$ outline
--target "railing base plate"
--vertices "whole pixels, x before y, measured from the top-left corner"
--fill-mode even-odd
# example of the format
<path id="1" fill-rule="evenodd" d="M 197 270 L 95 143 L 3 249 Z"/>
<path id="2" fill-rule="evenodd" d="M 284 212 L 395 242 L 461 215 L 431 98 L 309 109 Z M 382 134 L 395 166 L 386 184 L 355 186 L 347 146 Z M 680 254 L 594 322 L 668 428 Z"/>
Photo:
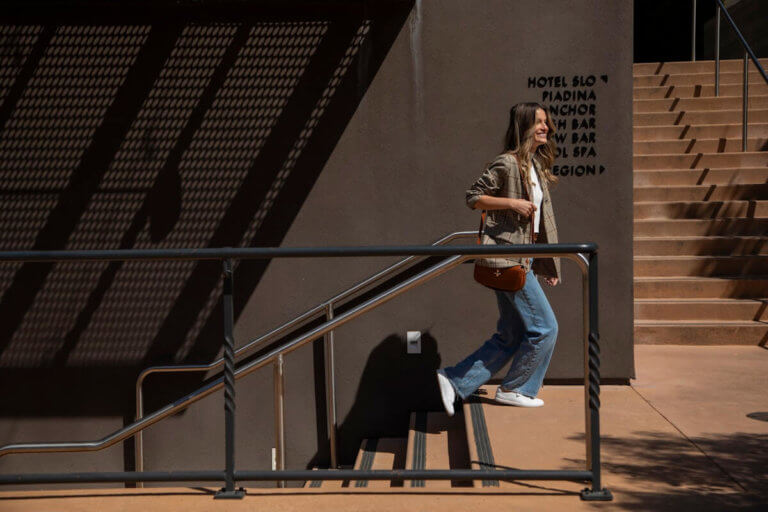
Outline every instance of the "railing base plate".
<path id="1" fill-rule="evenodd" d="M 580 492 L 581 500 L 586 501 L 612 501 L 613 497 L 612 493 L 606 488 L 598 490 L 594 490 L 589 488 L 585 488 Z"/>
<path id="2" fill-rule="evenodd" d="M 239 488 L 228 492 L 225 488 L 221 488 L 214 496 L 214 499 L 242 499 L 246 496 L 246 492 L 244 488 Z"/>

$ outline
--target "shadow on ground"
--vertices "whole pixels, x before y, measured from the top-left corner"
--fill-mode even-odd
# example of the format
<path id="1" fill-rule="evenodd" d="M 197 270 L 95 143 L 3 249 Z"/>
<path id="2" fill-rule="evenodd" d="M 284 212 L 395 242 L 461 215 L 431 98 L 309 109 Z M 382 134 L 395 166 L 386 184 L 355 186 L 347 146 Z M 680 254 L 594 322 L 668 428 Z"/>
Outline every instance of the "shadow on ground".
<path id="1" fill-rule="evenodd" d="M 730 435 L 713 434 L 705 438 L 688 438 L 675 434 L 639 431 L 628 437 L 601 436 L 603 480 L 608 487 L 624 496 L 621 502 L 621 510 L 646 511 L 671 510 L 768 510 L 768 479 L 765 469 L 768 464 L 768 453 L 764 450 L 768 443 L 768 434 L 735 433 Z M 621 479 L 627 481 L 633 487 L 622 489 Z M 584 443 L 584 434 L 570 438 Z M 637 490 L 647 486 L 647 491 Z"/>

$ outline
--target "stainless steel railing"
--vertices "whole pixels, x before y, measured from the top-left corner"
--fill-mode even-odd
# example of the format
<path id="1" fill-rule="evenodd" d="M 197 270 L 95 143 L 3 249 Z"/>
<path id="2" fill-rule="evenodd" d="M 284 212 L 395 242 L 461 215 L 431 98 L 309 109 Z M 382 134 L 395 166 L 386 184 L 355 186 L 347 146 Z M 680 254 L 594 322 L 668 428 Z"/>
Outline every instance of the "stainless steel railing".
<path id="1" fill-rule="evenodd" d="M 390 289 L 381 293 L 346 312 L 285 343 L 233 372 L 236 380 L 276 360 L 280 356 L 289 353 L 303 345 L 320 337 L 362 314 L 390 300 L 411 288 L 438 276 L 469 258 L 462 256 L 454 256 L 425 270 Z M 28 443 L 11 444 L 0 447 L 0 457 L 11 454 L 94 451 L 106 448 L 135 434 L 161 420 L 174 414 L 224 387 L 224 377 L 219 377 L 191 393 L 155 411 L 99 440 L 78 442 Z"/>
<path id="2" fill-rule="evenodd" d="M 262 347 L 270 341 L 294 328 L 314 319 L 324 312 L 327 320 L 333 319 L 335 305 L 366 289 L 397 271 L 403 269 L 419 258 L 415 256 L 409 256 L 374 274 L 261 336 L 252 340 L 234 351 L 235 357 L 241 357 Z M 337 427 L 336 408 L 334 348 L 333 330 L 326 335 L 324 343 L 325 357 L 325 380 L 327 428 L 329 434 L 331 467 L 338 467 L 336 433 Z M 165 365 L 146 368 L 138 376 L 135 387 L 136 403 L 136 422 L 144 418 L 144 407 L 143 384 L 148 375 L 159 373 L 176 373 L 209 371 L 223 366 L 226 359 L 222 357 L 208 364 L 192 365 Z M 135 462 L 137 471 L 144 471 L 144 456 L 143 431 L 139 430 L 135 436 Z M 444 236 L 430 245 L 440 246 L 462 238 L 469 238 L 477 236 L 477 231 L 459 231 Z M 279 432 L 284 432 L 284 427 L 276 428 L 277 435 L 275 460 L 277 470 L 284 469 L 284 444 Z M 276 387 L 275 404 L 285 402 L 281 387 L 279 394 Z M 274 410 L 282 414 L 283 408 L 276 405 Z M 278 423 L 284 426 L 284 418 L 275 418 Z M 282 375 L 282 362 L 280 371 Z"/>
<path id="3" fill-rule="evenodd" d="M 716 8 L 715 27 L 715 96 L 719 98 L 720 86 L 720 27 L 721 13 L 725 15 L 726 19 L 731 26 L 744 49 L 743 64 L 743 95 L 742 118 L 742 153 L 747 151 L 748 132 L 749 76 L 749 60 L 751 59 L 764 80 L 768 85 L 768 75 L 760 63 L 754 52 L 744 37 L 725 6 L 721 0 L 714 0 L 717 4 Z M 697 0 L 692 0 L 692 61 L 696 61 L 696 14 Z"/>

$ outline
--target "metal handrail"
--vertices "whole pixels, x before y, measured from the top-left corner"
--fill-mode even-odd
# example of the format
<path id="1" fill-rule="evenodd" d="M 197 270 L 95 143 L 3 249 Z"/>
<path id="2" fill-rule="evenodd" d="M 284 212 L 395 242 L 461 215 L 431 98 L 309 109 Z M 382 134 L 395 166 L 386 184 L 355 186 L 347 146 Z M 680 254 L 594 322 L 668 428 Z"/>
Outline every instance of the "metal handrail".
<path id="1" fill-rule="evenodd" d="M 750 57 L 755 65 L 767 84 L 768 84 L 768 76 L 751 48 L 723 3 L 722 0 L 716 0 L 717 4 L 717 21 L 718 26 L 716 32 L 717 41 L 716 42 L 717 51 L 716 58 L 716 95 L 719 96 L 719 31 L 720 14 L 721 10 L 735 32 L 745 51 L 743 61 L 743 98 L 742 121 L 742 152 L 747 152 L 748 128 L 748 93 L 749 75 L 748 66 Z"/>
<path id="2" fill-rule="evenodd" d="M 291 329 L 317 317 L 321 312 L 332 318 L 334 304 L 346 299 L 378 282 L 416 260 L 418 256 L 409 256 L 357 283 L 261 336 L 253 339 L 235 351 L 235 357 L 239 357 L 253 351 Z M 154 373 L 174 373 L 207 371 L 224 366 L 225 359 L 222 357 L 208 364 L 184 365 L 167 365 L 151 366 L 142 370 L 136 381 L 136 421 L 144 417 L 144 402 L 143 385 L 146 378 Z M 144 471 L 144 434 L 140 431 L 135 435 L 134 457 L 136 461 L 136 471 Z M 458 239 L 477 236 L 477 231 L 457 231 L 446 235 L 431 244 L 435 246 L 444 245 Z M 331 450 L 331 465 L 336 467 L 335 436 L 329 424 L 329 433 L 333 446 Z M 329 408 L 335 408 L 332 399 L 328 404 Z M 278 468 L 280 465 L 279 454 L 280 450 L 278 445 Z M 332 379 L 325 384 L 332 387 Z M 329 357 L 332 362 L 332 350 Z M 331 422 L 335 425 L 335 419 Z"/>
<path id="3" fill-rule="evenodd" d="M 289 330 L 315 318 L 322 313 L 326 314 L 327 320 L 332 318 L 334 304 L 346 299 L 378 282 L 416 260 L 418 256 L 409 256 L 362 280 L 345 290 L 313 307 L 285 323 L 237 348 L 234 353 L 235 357 L 240 357 L 259 348 Z M 188 365 L 159 365 L 146 368 L 139 375 L 135 384 L 136 406 L 135 420 L 141 420 L 144 416 L 143 383 L 147 376 L 156 373 L 173 373 L 207 371 L 215 369 L 224 365 L 226 358 L 222 357 L 208 364 Z M 327 374 L 326 388 L 332 396 L 328 399 L 329 417 L 329 432 L 332 446 L 330 451 L 332 467 L 336 467 L 335 432 L 335 394 L 332 390 L 334 381 Z M 135 463 L 137 471 L 143 471 L 144 466 L 143 443 L 143 431 L 138 431 L 135 436 Z M 458 239 L 478 236 L 476 231 L 458 231 L 444 236 L 431 244 L 433 246 L 441 246 Z M 277 452 L 277 465 L 281 470 L 280 445 L 278 441 Z M 332 363 L 333 357 L 332 353 L 325 358 Z M 327 350 L 332 352 L 332 339 Z"/>
<path id="4" fill-rule="evenodd" d="M 743 60 L 743 83 L 742 132 L 742 152 L 747 152 L 748 128 L 748 93 L 749 73 L 748 69 L 749 59 L 753 61 L 759 73 L 768 85 L 768 76 L 751 47 L 746 40 L 725 6 L 721 0 L 715 0 L 716 4 L 715 57 L 715 96 L 719 98 L 720 84 L 720 28 L 721 12 L 724 13 L 727 20 L 736 34 L 739 41 L 745 50 Z M 696 61 L 696 55 L 695 51 L 696 41 L 696 10 L 697 0 L 692 0 L 693 8 L 692 17 L 693 21 L 692 38 L 692 61 Z"/>
<path id="5" fill-rule="evenodd" d="M 164 418 L 174 414 L 214 392 L 224 388 L 224 377 L 219 377 L 189 394 L 126 426 L 99 440 L 93 441 L 49 443 L 22 443 L 0 446 L 0 457 L 11 454 L 30 453 L 43 453 L 81 451 L 96 451 L 113 445 L 150 426 Z M 281 345 L 235 371 L 236 380 L 271 362 L 279 355 L 287 354 L 300 346 L 316 339 L 339 326 L 367 311 L 391 299 L 412 287 L 443 273 L 448 269 L 470 258 L 465 256 L 453 256 L 408 279 L 396 286 L 379 294 L 350 310 Z"/>
<path id="6" fill-rule="evenodd" d="M 234 384 L 236 380 L 318 338 L 362 314 L 379 306 L 410 289 L 432 279 L 465 262 L 480 257 L 562 257 L 574 260 L 582 272 L 584 327 L 584 359 L 586 440 L 586 471 L 579 473 L 560 471 L 547 472 L 552 479 L 577 479 L 591 482 L 591 489 L 582 490 L 582 499 L 611 499 L 610 491 L 601 487 L 600 469 L 599 396 L 599 353 L 597 325 L 597 248 L 594 243 L 580 244 L 524 245 L 514 246 L 458 246 L 287 248 L 249 248 L 81 251 L 21 251 L 0 253 L 0 261 L 99 261 L 155 259 L 220 259 L 224 264 L 224 285 L 223 289 L 225 344 L 225 374 L 197 390 L 98 441 L 45 443 L 17 443 L 0 447 L 0 454 L 81 451 L 93 451 L 108 447 L 181 410 L 222 388 L 225 392 L 225 433 L 226 471 L 207 472 L 215 479 L 224 478 L 226 485 L 216 497 L 242 497 L 242 491 L 234 488 L 234 480 L 262 479 L 279 481 L 295 478 L 296 472 L 277 471 L 271 472 L 234 471 Z M 360 256 L 439 256 L 447 258 L 438 263 L 272 350 L 235 370 L 232 314 L 232 258 L 269 259 L 277 257 L 356 257 Z M 0 477 L 0 483 L 33 483 L 63 481 L 94 481 L 141 481 L 145 480 L 184 481 L 192 479 L 192 475 L 202 476 L 201 472 L 181 471 L 143 477 L 141 472 L 68 474 L 10 475 L 6 478 Z M 533 479 L 542 472 L 502 471 L 499 476 L 509 473 L 508 478 Z M 464 472 L 467 479 L 483 479 L 484 472 Z M 444 472 L 426 473 L 425 478 L 444 478 Z M 393 478 L 401 478 L 411 472 L 392 471 Z M 320 479 L 336 479 L 335 475 L 322 474 Z"/>
<path id="7" fill-rule="evenodd" d="M 740 42 L 745 50 L 746 55 L 752 60 L 759 72 L 766 82 L 768 84 L 768 75 L 760 63 L 759 60 L 739 29 L 736 23 L 731 16 L 729 12 L 721 0 L 715 0 L 717 4 L 717 11 L 716 22 L 717 26 L 716 31 L 716 45 L 718 68 L 719 68 L 719 30 L 720 10 L 724 13 L 727 20 L 735 32 Z M 719 81 L 719 77 L 715 78 Z"/>

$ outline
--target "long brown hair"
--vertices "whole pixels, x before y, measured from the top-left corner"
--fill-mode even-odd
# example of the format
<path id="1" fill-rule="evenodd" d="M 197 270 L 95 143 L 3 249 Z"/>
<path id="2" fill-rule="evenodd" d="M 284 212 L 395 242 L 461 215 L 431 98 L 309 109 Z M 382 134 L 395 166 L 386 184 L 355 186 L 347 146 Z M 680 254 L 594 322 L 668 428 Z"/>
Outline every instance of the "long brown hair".
<path id="1" fill-rule="evenodd" d="M 556 146 L 552 136 L 555 132 L 555 127 L 548 111 L 540 103 L 518 103 L 510 109 L 510 122 L 505 138 L 505 151 L 513 155 L 517 158 L 520 171 L 529 183 L 531 179 L 527 172 L 534 156 L 540 167 L 540 175 L 550 184 L 556 183 L 559 179 L 551 173 L 551 169 L 554 162 L 556 151 Z M 546 123 L 548 127 L 547 142 L 539 146 L 534 150 L 534 139 L 537 109 L 543 110 L 546 116 Z"/>

